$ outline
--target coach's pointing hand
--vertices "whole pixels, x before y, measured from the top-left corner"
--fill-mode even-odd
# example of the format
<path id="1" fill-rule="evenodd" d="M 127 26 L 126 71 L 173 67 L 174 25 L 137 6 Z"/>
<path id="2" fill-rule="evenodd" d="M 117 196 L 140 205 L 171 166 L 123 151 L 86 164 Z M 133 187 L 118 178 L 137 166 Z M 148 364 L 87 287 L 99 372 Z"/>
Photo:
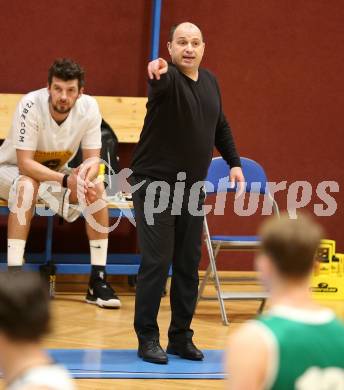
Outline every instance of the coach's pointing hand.
<path id="1" fill-rule="evenodd" d="M 161 58 L 159 58 L 150 62 L 149 63 L 147 67 L 148 75 L 150 79 L 153 79 L 154 77 L 158 80 L 160 79 L 160 75 L 166 73 L 168 69 L 168 65 L 167 61 Z"/>

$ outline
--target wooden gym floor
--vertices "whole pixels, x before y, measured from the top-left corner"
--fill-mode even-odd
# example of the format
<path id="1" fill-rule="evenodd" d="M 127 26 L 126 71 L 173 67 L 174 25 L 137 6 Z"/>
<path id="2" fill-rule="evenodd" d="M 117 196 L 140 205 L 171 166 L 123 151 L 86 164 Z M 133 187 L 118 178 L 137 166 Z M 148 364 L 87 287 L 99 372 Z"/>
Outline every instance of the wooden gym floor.
<path id="1" fill-rule="evenodd" d="M 80 282 L 77 290 L 83 291 L 73 293 L 59 292 L 52 302 L 53 322 L 53 329 L 51 334 L 45 338 L 43 344 L 44 348 L 79 349 L 93 348 L 98 349 L 134 349 L 138 346 L 133 328 L 134 293 L 127 288 L 119 286 L 118 290 L 122 303 L 122 308 L 118 310 L 106 310 L 84 303 L 86 284 Z M 217 301 L 201 301 L 197 309 L 192 326 L 195 332 L 194 340 L 197 346 L 204 349 L 221 349 L 225 347 L 228 336 L 245 321 L 254 317 L 260 302 L 255 301 L 235 301 L 226 303 L 228 313 L 232 324 L 228 327 L 222 325 Z M 225 389 L 225 381 L 221 380 L 161 380 L 123 379 L 119 380 L 107 379 L 83 379 L 75 381 L 78 389 L 87 390 L 132 389 L 138 390 L 143 389 L 155 390 L 180 389 Z M 159 319 L 162 346 L 165 347 L 167 343 L 166 335 L 170 317 L 169 302 L 169 296 L 162 298 Z M 261 289 L 258 285 L 254 283 L 244 285 L 243 283 L 233 285 L 228 282 L 224 284 L 224 290 L 235 289 L 244 291 Z M 342 319 L 344 319 L 344 306 L 342 302 L 334 301 L 330 303 L 326 302 L 326 306 L 331 306 Z M 207 293 L 214 293 L 213 288 L 209 287 Z"/>

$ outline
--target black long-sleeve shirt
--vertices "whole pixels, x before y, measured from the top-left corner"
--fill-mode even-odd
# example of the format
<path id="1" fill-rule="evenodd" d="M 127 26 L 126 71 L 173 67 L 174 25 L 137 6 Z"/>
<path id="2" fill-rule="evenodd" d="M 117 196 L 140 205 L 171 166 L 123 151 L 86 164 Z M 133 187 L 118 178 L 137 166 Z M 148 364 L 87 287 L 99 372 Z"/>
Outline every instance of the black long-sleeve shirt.
<path id="1" fill-rule="evenodd" d="M 149 80 L 150 87 L 147 105 L 147 112 L 139 142 L 135 150 L 131 167 L 135 174 L 147 176 L 172 183 L 176 181 L 178 172 L 186 172 L 186 182 L 189 186 L 198 181 L 204 180 L 212 157 L 214 145 L 231 167 L 240 166 L 240 161 L 229 125 L 223 113 L 220 92 L 216 79 L 208 70 L 200 69 L 197 82 L 182 73 L 173 64 L 169 64 L 167 73 L 162 75 L 160 80 Z"/>

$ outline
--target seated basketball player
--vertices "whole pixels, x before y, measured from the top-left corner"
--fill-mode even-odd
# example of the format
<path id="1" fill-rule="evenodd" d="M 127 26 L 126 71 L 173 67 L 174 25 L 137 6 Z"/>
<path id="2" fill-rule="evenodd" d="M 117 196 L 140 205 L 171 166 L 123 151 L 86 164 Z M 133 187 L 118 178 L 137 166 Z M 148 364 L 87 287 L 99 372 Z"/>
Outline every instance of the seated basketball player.
<path id="1" fill-rule="evenodd" d="M 228 373 L 230 390 L 283 389 L 313 390 L 328 389 L 335 390 L 344 389 L 344 327 L 331 310 L 321 307 L 310 298 L 310 278 L 314 265 L 314 258 L 321 236 L 321 228 L 308 217 L 301 216 L 297 219 L 290 219 L 284 214 L 281 219 L 275 218 L 269 220 L 261 227 L 262 251 L 257 260 L 257 267 L 261 274 L 262 280 L 271 291 L 271 308 L 266 314 L 242 326 L 231 338 L 228 353 Z"/>
<path id="2" fill-rule="evenodd" d="M 22 266 L 25 246 L 35 205 L 38 198 L 66 220 L 72 222 L 81 214 L 80 203 L 89 208 L 97 202 L 97 211 L 92 214 L 91 218 L 86 218 L 86 229 L 90 247 L 92 268 L 86 301 L 104 307 L 120 307 L 120 301 L 106 280 L 105 268 L 107 256 L 108 236 L 107 229 L 109 221 L 106 202 L 102 198 L 105 185 L 101 182 L 93 183 L 98 174 L 101 143 L 101 116 L 96 100 L 84 93 L 84 71 L 77 63 L 67 59 L 59 59 L 54 62 L 48 73 L 48 86 L 29 93 L 22 98 L 17 107 L 9 135 L 0 149 L 0 197 L 9 201 L 10 211 L 8 222 L 8 267 L 12 270 Z M 67 164 L 75 155 L 81 143 L 83 160 L 92 161 L 84 167 L 79 167 L 73 171 L 68 170 Z"/>
<path id="3" fill-rule="evenodd" d="M 39 275 L 20 271 L 11 274 L 0 273 L 0 366 L 6 386 L 6 390 L 71 390 L 75 389 L 68 373 L 63 367 L 56 364 L 50 358 L 42 349 L 40 345 L 41 338 L 49 329 L 50 314 L 49 305 L 49 299 L 46 289 L 42 284 Z"/>

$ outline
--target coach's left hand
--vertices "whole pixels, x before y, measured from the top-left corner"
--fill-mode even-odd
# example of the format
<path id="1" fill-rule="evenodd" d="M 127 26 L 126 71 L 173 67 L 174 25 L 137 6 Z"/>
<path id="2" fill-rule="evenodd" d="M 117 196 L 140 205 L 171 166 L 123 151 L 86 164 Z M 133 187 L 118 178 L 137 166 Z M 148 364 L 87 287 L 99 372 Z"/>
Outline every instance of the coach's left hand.
<path id="1" fill-rule="evenodd" d="M 229 176 L 231 188 L 234 188 L 235 184 L 236 183 L 237 183 L 237 187 L 236 198 L 240 197 L 245 191 L 245 179 L 241 168 L 239 167 L 234 167 L 230 170 L 230 174 Z"/>

